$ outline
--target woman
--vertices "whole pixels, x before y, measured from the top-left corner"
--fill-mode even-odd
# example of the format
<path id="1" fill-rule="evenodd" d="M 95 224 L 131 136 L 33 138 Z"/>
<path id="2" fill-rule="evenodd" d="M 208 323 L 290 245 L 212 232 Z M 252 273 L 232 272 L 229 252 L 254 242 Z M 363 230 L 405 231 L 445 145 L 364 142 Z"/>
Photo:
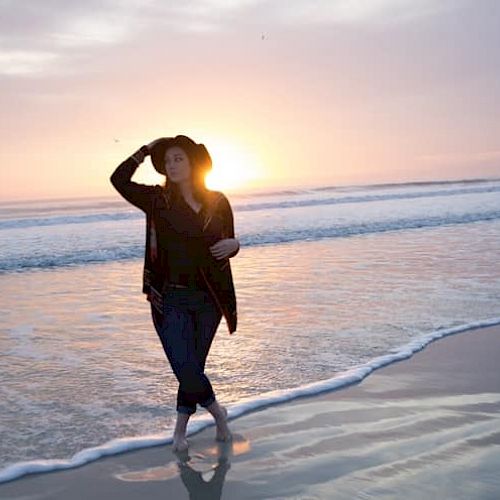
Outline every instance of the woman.
<path id="1" fill-rule="evenodd" d="M 230 334 L 236 330 L 237 319 L 235 294 L 229 259 L 239 252 L 239 242 L 234 236 L 233 214 L 228 200 L 221 192 L 208 190 L 205 185 L 205 175 L 211 168 L 211 157 L 203 144 L 197 144 L 186 135 L 158 139 L 142 147 L 117 167 L 110 179 L 112 184 L 125 199 L 146 213 L 146 238 L 143 280 L 143 290 L 151 304 L 153 322 L 173 371 L 179 382 L 177 397 L 177 417 L 172 448 L 176 451 L 187 450 L 186 428 L 189 418 L 195 412 L 197 404 L 207 409 L 214 417 L 217 429 L 216 441 L 230 441 L 232 436 L 227 424 L 227 411 L 217 401 L 209 380 L 204 373 L 205 361 L 219 323 L 224 315 Z M 165 185 L 148 186 L 131 181 L 132 175 L 148 154 L 157 171 L 166 176 Z"/>

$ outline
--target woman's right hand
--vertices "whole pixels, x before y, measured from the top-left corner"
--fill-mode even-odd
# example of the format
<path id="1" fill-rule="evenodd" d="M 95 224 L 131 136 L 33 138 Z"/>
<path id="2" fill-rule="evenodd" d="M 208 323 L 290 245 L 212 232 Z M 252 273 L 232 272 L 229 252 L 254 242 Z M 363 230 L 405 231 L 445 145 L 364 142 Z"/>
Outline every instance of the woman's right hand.
<path id="1" fill-rule="evenodd" d="M 163 140 L 164 140 L 164 138 L 160 138 L 153 141 L 146 145 L 150 153 L 151 153 L 152 148 L 159 142 Z"/>
<path id="2" fill-rule="evenodd" d="M 160 138 L 153 141 L 146 145 L 142 146 L 131 156 L 135 157 L 137 162 L 142 163 L 143 160 L 144 162 L 145 157 L 151 154 L 152 149 L 156 144 L 162 140 L 164 138 Z M 146 148 L 147 152 L 145 150 Z"/>

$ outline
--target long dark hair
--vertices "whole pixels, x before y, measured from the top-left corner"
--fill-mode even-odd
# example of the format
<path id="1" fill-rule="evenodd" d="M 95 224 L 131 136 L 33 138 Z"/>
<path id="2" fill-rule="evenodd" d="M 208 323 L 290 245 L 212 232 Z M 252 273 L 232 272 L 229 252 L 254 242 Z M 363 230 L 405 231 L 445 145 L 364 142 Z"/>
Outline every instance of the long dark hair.
<path id="1" fill-rule="evenodd" d="M 184 151 L 188 158 L 190 163 L 193 194 L 196 200 L 204 204 L 206 200 L 208 190 L 205 183 L 205 177 L 212 167 L 212 160 L 206 148 L 203 144 L 198 144 L 190 138 L 184 135 L 177 135 L 176 137 L 168 138 L 156 145 L 151 155 L 155 168 L 161 173 L 165 175 L 165 180 L 163 187 L 167 193 L 175 199 L 181 196 L 180 190 L 178 185 L 169 181 L 165 169 L 164 160 L 167 149 L 174 146 L 180 147 Z"/>

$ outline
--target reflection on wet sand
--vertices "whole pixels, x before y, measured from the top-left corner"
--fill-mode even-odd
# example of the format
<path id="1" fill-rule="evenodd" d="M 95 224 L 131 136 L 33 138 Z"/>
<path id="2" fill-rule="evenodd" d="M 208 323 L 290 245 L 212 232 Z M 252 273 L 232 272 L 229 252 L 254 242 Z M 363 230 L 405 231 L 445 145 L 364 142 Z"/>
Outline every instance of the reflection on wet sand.
<path id="1" fill-rule="evenodd" d="M 219 442 L 207 444 L 206 439 L 192 445 L 190 449 L 182 452 L 173 452 L 178 461 L 158 466 L 115 474 L 114 477 L 122 481 L 131 482 L 167 481 L 177 476 L 180 477 L 191 499 L 199 498 L 210 499 L 217 499 L 221 498 L 225 477 L 230 467 L 230 457 L 248 453 L 251 448 L 250 441 L 240 434 L 233 433 L 233 440 L 227 443 Z"/>

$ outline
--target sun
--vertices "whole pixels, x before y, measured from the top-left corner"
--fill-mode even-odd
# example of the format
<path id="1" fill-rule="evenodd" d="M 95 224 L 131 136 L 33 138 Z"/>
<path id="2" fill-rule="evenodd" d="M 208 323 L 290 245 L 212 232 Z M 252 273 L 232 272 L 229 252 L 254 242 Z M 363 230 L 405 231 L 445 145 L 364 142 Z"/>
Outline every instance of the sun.
<path id="1" fill-rule="evenodd" d="M 251 182 L 256 180 L 260 175 L 260 170 L 257 158 L 249 151 L 235 145 L 214 142 L 210 141 L 207 145 L 212 161 L 213 169 L 206 175 L 206 184 L 209 189 L 217 190 L 234 189 L 243 188 Z"/>
<path id="2" fill-rule="evenodd" d="M 250 148 L 236 142 L 229 142 L 216 138 L 209 138 L 204 142 L 212 159 L 213 168 L 207 175 L 205 179 L 207 188 L 214 190 L 219 190 L 240 191 L 259 184 L 263 179 L 263 171 L 262 164 L 255 152 L 250 150 Z M 140 183 L 151 184 L 163 184 L 165 179 L 163 175 L 159 174 L 151 165 L 146 169 L 139 169 L 134 175 L 134 180 Z"/>

